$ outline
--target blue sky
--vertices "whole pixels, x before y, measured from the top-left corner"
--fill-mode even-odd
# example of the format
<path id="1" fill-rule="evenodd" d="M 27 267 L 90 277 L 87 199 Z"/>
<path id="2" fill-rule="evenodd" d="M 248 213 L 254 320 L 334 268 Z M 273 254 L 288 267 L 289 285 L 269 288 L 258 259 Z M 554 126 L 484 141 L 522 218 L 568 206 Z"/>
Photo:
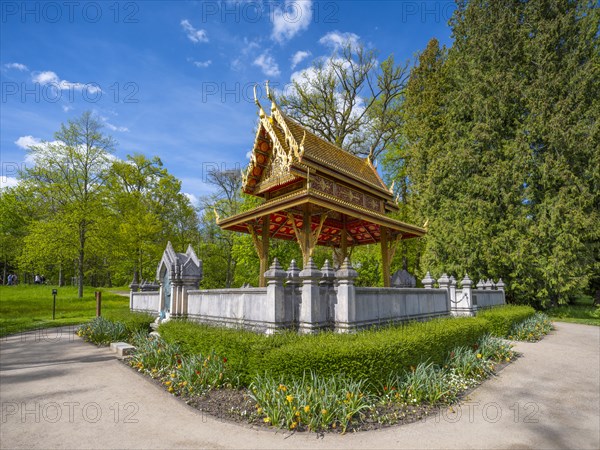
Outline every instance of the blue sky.
<path id="1" fill-rule="evenodd" d="M 159 156 L 168 170 L 183 181 L 183 189 L 193 200 L 211 191 L 202 179 L 207 170 L 213 168 L 243 168 L 253 141 L 256 111 L 252 98 L 252 85 L 268 80 L 277 88 L 288 84 L 293 73 L 307 68 L 315 58 L 329 55 L 342 39 L 357 39 L 378 50 L 381 60 L 393 53 L 397 62 L 411 61 L 433 36 L 448 46 L 451 42 L 448 21 L 454 8 L 453 1 L 257 1 L 241 1 L 209 1 L 41 2 L 3 1 L 0 34 L 0 70 L 2 89 L 0 124 L 0 146 L 2 165 L 2 185 L 13 185 L 16 167 L 27 165 L 25 147 L 43 140 L 51 141 L 60 124 L 88 110 L 93 110 L 104 123 L 106 132 L 118 141 L 116 156 L 123 158 L 135 152 Z"/>

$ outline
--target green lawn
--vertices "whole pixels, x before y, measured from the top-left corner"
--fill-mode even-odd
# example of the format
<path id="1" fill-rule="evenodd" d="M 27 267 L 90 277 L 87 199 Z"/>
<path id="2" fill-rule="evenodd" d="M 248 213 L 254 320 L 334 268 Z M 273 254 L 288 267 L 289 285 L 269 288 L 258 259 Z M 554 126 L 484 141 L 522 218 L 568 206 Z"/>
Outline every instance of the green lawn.
<path id="1" fill-rule="evenodd" d="M 555 321 L 577 323 L 600 326 L 600 307 L 593 306 L 593 298 L 589 296 L 582 296 L 571 305 L 564 305 L 549 309 L 545 312 Z"/>
<path id="2" fill-rule="evenodd" d="M 19 285 L 17 286 L 0 286 L 0 336 L 3 336 L 29 330 L 42 328 L 76 324 L 82 323 L 94 317 L 96 313 L 96 303 L 94 295 L 95 290 L 102 291 L 102 315 L 107 317 L 116 319 L 129 314 L 129 298 L 117 295 L 106 289 L 89 287 L 85 287 L 83 299 L 77 298 L 77 288 L 72 286 L 66 287 L 30 285 Z M 59 289 L 56 301 L 56 319 L 52 321 L 52 288 Z"/>

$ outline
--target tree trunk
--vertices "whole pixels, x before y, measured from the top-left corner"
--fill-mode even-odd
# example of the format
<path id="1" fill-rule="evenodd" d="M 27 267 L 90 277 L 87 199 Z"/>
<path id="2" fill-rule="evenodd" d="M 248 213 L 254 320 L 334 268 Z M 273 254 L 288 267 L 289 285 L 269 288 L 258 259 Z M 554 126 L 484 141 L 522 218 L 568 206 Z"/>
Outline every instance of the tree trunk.
<path id="1" fill-rule="evenodd" d="M 84 221 L 80 225 L 80 242 L 78 262 L 78 298 L 82 298 L 83 296 L 84 267 L 85 245 L 85 228 L 86 226 Z"/>
<path id="2" fill-rule="evenodd" d="M 62 264 L 60 264 L 59 267 L 59 273 L 58 282 L 58 286 L 61 287 L 64 285 L 64 281 L 62 268 Z"/>

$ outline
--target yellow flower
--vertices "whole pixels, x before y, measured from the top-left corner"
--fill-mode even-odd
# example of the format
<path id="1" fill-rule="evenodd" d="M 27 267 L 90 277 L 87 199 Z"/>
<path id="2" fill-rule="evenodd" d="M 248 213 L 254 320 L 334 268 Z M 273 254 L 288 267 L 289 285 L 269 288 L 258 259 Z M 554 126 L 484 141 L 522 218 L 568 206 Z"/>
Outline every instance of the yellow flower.
<path id="1" fill-rule="evenodd" d="M 295 398 L 291 395 L 288 395 L 287 394 L 286 399 L 290 404 L 293 400 Z"/>
<path id="2" fill-rule="evenodd" d="M 326 409 L 322 409 L 321 413 L 324 415 L 327 414 L 327 410 Z"/>
<path id="3" fill-rule="evenodd" d="M 169 392 L 173 392 L 173 387 L 169 387 L 168 390 Z"/>
<path id="4" fill-rule="evenodd" d="M 290 429 L 292 429 L 292 430 L 296 428 L 298 424 L 296 423 L 298 422 L 292 422 L 291 426 L 290 424 Z"/>
<path id="5" fill-rule="evenodd" d="M 260 407 L 257 408 L 257 413 L 260 414 L 263 412 L 263 409 Z"/>
<path id="6" fill-rule="evenodd" d="M 510 362 L 510 358 L 508 356 L 506 359 L 506 362 Z"/>
<path id="7" fill-rule="evenodd" d="M 482 354 L 478 353 L 477 356 L 478 359 L 481 359 L 482 358 Z"/>
<path id="8" fill-rule="evenodd" d="M 310 411 L 310 406 L 308 405 L 307 404 L 304 408 L 304 412 L 307 413 Z"/>
<path id="9" fill-rule="evenodd" d="M 352 397 L 352 393 L 348 392 L 346 395 L 347 400 L 350 400 Z"/>
<path id="10" fill-rule="evenodd" d="M 270 423 L 271 419 L 268 417 L 266 417 L 262 420 L 266 423 Z"/>
<path id="11" fill-rule="evenodd" d="M 295 415 L 296 417 L 300 416 L 300 411 L 295 411 Z"/>
<path id="12" fill-rule="evenodd" d="M 186 381 L 185 380 L 182 384 L 182 386 L 187 386 L 188 382 Z"/>
<path id="13" fill-rule="evenodd" d="M 286 386 L 281 384 L 280 384 L 278 388 L 278 390 L 283 391 L 281 392 L 286 392 L 287 390 Z"/>
<path id="14" fill-rule="evenodd" d="M 177 365 L 177 369 L 181 369 L 183 367 L 181 365 Z"/>
<path id="15" fill-rule="evenodd" d="M 172 381 L 167 381 L 166 380 L 165 385 L 170 386 L 172 383 Z"/>

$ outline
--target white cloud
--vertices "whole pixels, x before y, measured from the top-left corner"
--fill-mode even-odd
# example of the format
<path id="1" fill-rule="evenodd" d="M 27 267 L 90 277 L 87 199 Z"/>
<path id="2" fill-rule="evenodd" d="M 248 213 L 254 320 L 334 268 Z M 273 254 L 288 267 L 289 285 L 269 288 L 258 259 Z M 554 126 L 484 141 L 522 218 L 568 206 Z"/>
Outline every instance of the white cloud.
<path id="1" fill-rule="evenodd" d="M 87 83 L 71 82 L 66 80 L 62 80 L 54 71 L 43 71 L 41 72 L 37 72 L 32 75 L 32 82 L 47 85 L 51 85 L 60 90 L 77 90 L 81 91 L 85 90 L 91 94 L 102 92 L 101 88 L 96 83 Z"/>
<path id="2" fill-rule="evenodd" d="M 26 135 L 28 136 L 22 136 L 17 139 L 14 143 L 19 147 L 28 151 L 29 147 L 39 145 L 41 142 L 41 140 L 30 135 Z"/>
<path id="3" fill-rule="evenodd" d="M 129 132 L 129 129 L 126 127 L 116 126 L 110 123 L 105 121 L 104 124 L 108 129 L 112 131 L 125 132 Z"/>
<path id="4" fill-rule="evenodd" d="M 209 67 L 212 63 L 212 61 L 211 60 L 207 60 L 205 61 L 191 61 L 196 67 L 201 68 L 205 68 Z"/>
<path id="5" fill-rule="evenodd" d="M 202 29 L 196 29 L 187 19 L 183 19 L 180 23 L 188 38 L 191 42 L 196 43 L 202 43 L 210 41 L 207 36 L 206 31 Z"/>
<path id="6" fill-rule="evenodd" d="M 273 57 L 266 52 L 264 52 L 255 59 L 252 64 L 261 68 L 262 72 L 267 76 L 278 77 L 281 73 L 277 63 Z"/>
<path id="7" fill-rule="evenodd" d="M 4 65 L 6 66 L 5 67 L 9 69 L 15 69 L 21 71 L 27 71 L 29 70 L 27 66 L 23 64 L 19 63 L 8 63 Z"/>
<path id="8" fill-rule="evenodd" d="M 305 59 L 311 55 L 311 51 L 298 51 L 292 56 L 291 61 L 292 61 L 291 68 L 292 69 L 293 69 Z"/>
<path id="9" fill-rule="evenodd" d="M 199 198 L 196 195 L 188 193 L 183 192 L 183 195 L 187 197 L 193 207 L 198 207 L 200 204 Z"/>
<path id="10" fill-rule="evenodd" d="M 5 188 L 14 187 L 18 185 L 19 181 L 17 178 L 8 176 L 3 176 L 1 177 L 0 178 L 0 189 Z"/>
<path id="11" fill-rule="evenodd" d="M 349 45 L 353 47 L 357 47 L 360 37 L 354 33 L 348 32 L 331 31 L 322 37 L 319 41 L 320 44 L 337 49 Z"/>
<path id="12" fill-rule="evenodd" d="M 63 110 L 65 113 L 73 109 L 73 107 L 69 105 L 63 105 L 65 104 L 61 105 Z"/>
<path id="13" fill-rule="evenodd" d="M 106 117 L 100 116 L 100 118 L 105 126 L 110 130 L 112 131 L 125 132 L 129 132 L 129 129 L 126 127 L 116 126 L 110 123 Z"/>
<path id="14" fill-rule="evenodd" d="M 275 7 L 272 14 L 273 28 L 271 38 L 280 43 L 287 41 L 294 37 L 298 33 L 308 28 L 312 19 L 312 0 L 285 0 L 284 6 Z"/>

